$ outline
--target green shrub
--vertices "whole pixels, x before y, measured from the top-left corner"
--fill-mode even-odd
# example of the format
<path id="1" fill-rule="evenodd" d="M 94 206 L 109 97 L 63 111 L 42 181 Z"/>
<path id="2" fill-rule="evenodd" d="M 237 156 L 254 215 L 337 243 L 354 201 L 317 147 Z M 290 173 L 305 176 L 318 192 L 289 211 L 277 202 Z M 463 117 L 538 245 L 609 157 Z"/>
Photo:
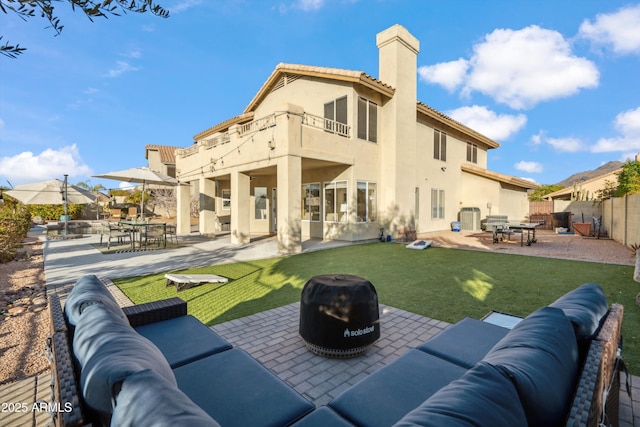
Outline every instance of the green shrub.
<path id="1" fill-rule="evenodd" d="M 16 250 L 18 246 L 24 239 L 31 226 L 31 215 L 28 209 L 25 205 L 17 204 L 13 210 L 9 206 L 0 209 L 0 263 L 8 262 L 14 259 L 16 254 Z"/>

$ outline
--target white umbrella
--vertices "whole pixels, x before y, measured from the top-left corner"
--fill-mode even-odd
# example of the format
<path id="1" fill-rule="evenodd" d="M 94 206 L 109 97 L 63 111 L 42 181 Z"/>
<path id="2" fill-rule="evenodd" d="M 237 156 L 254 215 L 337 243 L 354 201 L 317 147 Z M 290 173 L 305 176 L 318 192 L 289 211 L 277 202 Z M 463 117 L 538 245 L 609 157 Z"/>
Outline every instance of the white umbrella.
<path id="1" fill-rule="evenodd" d="M 64 204 L 65 201 L 63 195 L 64 194 L 65 182 L 57 179 L 44 181 L 29 184 L 19 185 L 3 193 L 25 204 Z M 67 184 L 66 192 L 67 194 L 66 202 L 69 204 L 84 204 L 93 203 L 97 196 L 88 191 L 76 186 Z"/>
<path id="2" fill-rule="evenodd" d="M 64 213 L 65 235 L 68 234 L 67 204 L 85 204 L 92 203 L 96 200 L 97 196 L 90 192 L 74 185 L 69 185 L 67 181 L 67 174 L 62 182 L 57 179 L 16 186 L 11 190 L 4 192 L 9 196 L 25 204 L 64 204 Z"/>
<path id="3" fill-rule="evenodd" d="M 145 185 L 150 184 L 168 186 L 173 186 L 178 185 L 178 180 L 170 176 L 150 169 L 146 167 L 139 167 L 93 176 L 99 178 L 109 179 L 127 182 L 141 183 L 143 187 L 142 191 L 141 210 L 141 216 L 144 217 L 144 197 Z"/>

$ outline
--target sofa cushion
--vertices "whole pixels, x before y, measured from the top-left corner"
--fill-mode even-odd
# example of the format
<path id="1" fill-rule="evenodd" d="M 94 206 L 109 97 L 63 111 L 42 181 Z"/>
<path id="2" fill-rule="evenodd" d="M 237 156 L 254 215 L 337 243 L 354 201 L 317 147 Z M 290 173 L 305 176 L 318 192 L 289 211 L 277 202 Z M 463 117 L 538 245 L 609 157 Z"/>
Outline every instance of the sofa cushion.
<path id="1" fill-rule="evenodd" d="M 169 382 L 153 370 L 148 369 L 133 374 L 125 378 L 120 385 L 120 390 L 116 398 L 116 402 L 111 421 L 111 425 L 122 427 L 157 426 L 219 427 L 221 426 L 192 401 L 173 384 Z"/>
<path id="2" fill-rule="evenodd" d="M 74 350 L 81 368 L 80 379 L 81 390 L 88 405 L 97 410 L 106 413 L 111 413 L 114 385 L 121 381 L 129 375 L 148 369 L 152 369 L 169 382 L 176 385 L 176 380 L 169 365 L 158 348 L 153 345 L 150 341 L 140 335 L 120 318 L 100 304 L 88 306 L 76 328 L 76 332 L 73 343 Z"/>
<path id="3" fill-rule="evenodd" d="M 329 405 L 333 409 L 354 424 L 370 427 L 391 425 L 399 420 L 406 414 L 418 406 L 438 390 L 452 381 L 461 377 L 467 369 L 456 364 L 416 349 L 412 349 L 394 361 L 360 381 L 336 397 Z"/>
<path id="4" fill-rule="evenodd" d="M 289 425 L 313 410 L 315 406 L 241 349 L 234 348 L 192 362 L 174 369 L 179 388 L 192 400 L 208 414 L 223 426 L 231 425 L 244 426 L 282 426 Z"/>
<path id="5" fill-rule="evenodd" d="M 490 427 L 507 426 L 527 426 L 527 420 L 516 389 L 513 383 L 501 372 L 492 366 L 484 362 L 480 362 L 459 379 L 452 382 L 438 391 L 418 407 L 403 417 L 395 426 L 431 426 L 435 427 L 446 426 Z"/>
<path id="6" fill-rule="evenodd" d="M 445 329 L 421 345 L 416 348 L 467 368 L 471 368 L 486 355 L 489 350 L 501 339 L 509 332 L 509 329 L 471 318 L 465 318 L 459 322 Z"/>
<path id="7" fill-rule="evenodd" d="M 552 426 L 561 425 L 564 420 L 571 401 L 579 370 L 577 344 L 571 323 L 559 308 L 545 307 L 533 313 L 523 320 L 488 352 L 483 360 L 504 371 L 514 383 L 527 416 L 529 426 Z"/>
<path id="8" fill-rule="evenodd" d="M 572 291 L 567 293 L 548 306 L 561 309 L 573 325 L 578 342 L 590 341 L 596 334 L 602 320 L 609 308 L 607 300 L 603 290 L 599 285 L 591 283 L 586 283 Z"/>
<path id="9" fill-rule="evenodd" d="M 107 287 L 94 275 L 88 275 L 82 277 L 75 283 L 64 304 L 64 313 L 68 323 L 73 327 L 76 326 L 84 309 L 94 303 L 100 303 L 125 320 L 126 316 Z"/>
<path id="10" fill-rule="evenodd" d="M 191 315 L 187 315 L 159 322 L 152 323 L 135 328 L 138 333 L 148 339 L 158 347 L 173 369 L 195 360 L 232 348 L 229 343 L 208 327 Z"/>

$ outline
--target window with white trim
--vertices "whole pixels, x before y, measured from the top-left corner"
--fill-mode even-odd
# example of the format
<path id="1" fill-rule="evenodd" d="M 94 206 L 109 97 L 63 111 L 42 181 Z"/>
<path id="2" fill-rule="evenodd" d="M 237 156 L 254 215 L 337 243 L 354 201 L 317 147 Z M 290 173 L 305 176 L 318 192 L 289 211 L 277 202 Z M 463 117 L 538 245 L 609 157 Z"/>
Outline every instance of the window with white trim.
<path id="1" fill-rule="evenodd" d="M 324 111 L 325 125 L 325 131 L 335 133 L 341 133 L 340 126 L 336 124 L 339 123 L 346 125 L 348 116 L 348 110 L 347 95 L 324 104 Z"/>
<path id="2" fill-rule="evenodd" d="M 254 187 L 254 204 L 255 208 L 254 213 L 254 218 L 257 220 L 267 220 L 267 187 Z"/>
<path id="3" fill-rule="evenodd" d="M 320 183 L 309 183 L 307 184 L 302 184 L 301 192 L 302 196 L 302 220 L 315 221 L 320 221 Z"/>
<path id="4" fill-rule="evenodd" d="M 357 195 L 356 199 L 357 207 L 357 222 L 375 222 L 377 218 L 377 184 L 372 182 L 358 181 L 357 184 Z"/>
<path id="5" fill-rule="evenodd" d="M 478 164 L 477 163 L 477 156 L 478 148 L 477 144 L 469 142 L 467 142 L 467 151 L 466 160 L 469 162 Z"/>
<path id="6" fill-rule="evenodd" d="M 446 161 L 446 143 L 447 137 L 446 133 L 434 129 L 434 159 L 444 161 Z"/>
<path id="7" fill-rule="evenodd" d="M 431 188 L 431 204 L 432 208 L 431 219 L 444 219 L 445 211 L 444 207 L 445 199 L 445 191 L 442 189 L 435 189 Z"/>
<path id="8" fill-rule="evenodd" d="M 347 187 L 347 180 L 343 181 L 337 181 L 324 184 L 324 220 L 327 222 L 348 222 L 348 216 Z"/>
<path id="9" fill-rule="evenodd" d="M 363 139 L 375 143 L 377 142 L 377 104 L 374 102 L 362 97 L 359 97 L 358 102 L 358 127 L 357 134 L 359 139 Z"/>

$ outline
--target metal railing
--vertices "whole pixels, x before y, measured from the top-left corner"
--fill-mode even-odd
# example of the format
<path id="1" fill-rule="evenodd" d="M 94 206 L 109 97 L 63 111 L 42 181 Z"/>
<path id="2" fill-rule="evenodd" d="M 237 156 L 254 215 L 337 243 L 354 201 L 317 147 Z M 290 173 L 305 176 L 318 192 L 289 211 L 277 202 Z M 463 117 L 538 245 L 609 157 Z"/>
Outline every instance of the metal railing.
<path id="1" fill-rule="evenodd" d="M 200 144 L 208 149 L 211 148 L 231 142 L 230 141 L 230 137 L 229 133 L 225 132 L 211 139 L 201 141 Z"/>
<path id="2" fill-rule="evenodd" d="M 303 116 L 302 123 L 309 126 L 318 128 L 330 133 L 336 134 L 336 135 L 344 137 L 350 137 L 350 126 L 346 124 L 332 120 L 306 113 Z"/>
<path id="3" fill-rule="evenodd" d="M 270 115 L 239 126 L 238 131 L 240 137 L 246 134 L 251 132 L 255 132 L 266 129 L 272 127 L 276 125 L 276 117 L 274 113 Z"/>
<path id="4" fill-rule="evenodd" d="M 176 155 L 183 158 L 193 155 L 197 153 L 199 149 L 199 144 L 195 144 L 191 146 L 183 149 L 177 149 L 176 151 Z"/>

